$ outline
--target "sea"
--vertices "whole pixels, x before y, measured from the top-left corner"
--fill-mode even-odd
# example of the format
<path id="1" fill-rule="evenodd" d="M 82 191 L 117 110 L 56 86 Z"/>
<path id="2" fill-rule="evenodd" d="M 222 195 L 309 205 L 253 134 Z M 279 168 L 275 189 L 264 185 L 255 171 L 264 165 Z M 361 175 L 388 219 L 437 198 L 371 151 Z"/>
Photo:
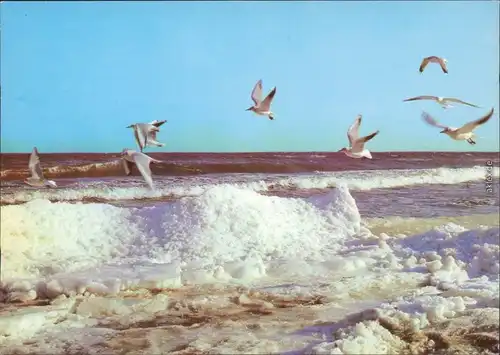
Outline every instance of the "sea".
<path id="1" fill-rule="evenodd" d="M 58 188 L 34 188 L 22 183 L 28 173 L 29 154 L 1 154 L 0 190 L 1 244 L 0 321 L 0 354 L 427 354 L 499 354 L 499 153 L 445 152 L 372 152 L 373 159 L 351 159 L 340 153 L 323 152 L 229 153 L 148 153 L 163 163 L 151 165 L 155 188 L 151 191 L 135 167 L 130 176 L 126 176 L 118 153 L 70 153 L 42 154 L 40 158 L 45 177 L 57 182 Z"/>

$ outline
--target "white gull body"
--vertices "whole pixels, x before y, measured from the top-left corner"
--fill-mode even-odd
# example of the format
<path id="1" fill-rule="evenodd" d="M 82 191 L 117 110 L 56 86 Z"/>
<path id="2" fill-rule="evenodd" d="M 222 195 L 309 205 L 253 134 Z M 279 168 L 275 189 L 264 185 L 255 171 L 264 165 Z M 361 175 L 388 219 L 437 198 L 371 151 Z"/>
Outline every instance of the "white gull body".
<path id="1" fill-rule="evenodd" d="M 444 133 L 454 140 L 465 140 L 472 145 L 476 144 L 473 138 L 477 137 L 473 132 L 477 127 L 487 122 L 492 117 L 494 112 L 494 108 L 492 108 L 487 114 L 480 118 L 476 120 L 467 123 L 459 128 L 449 127 L 438 123 L 432 116 L 425 112 L 422 113 L 422 117 L 424 121 L 430 125 L 444 129 L 439 133 Z"/>
<path id="2" fill-rule="evenodd" d="M 338 152 L 344 152 L 348 156 L 354 158 L 364 158 L 372 159 L 371 153 L 364 147 L 365 143 L 375 137 L 379 132 L 378 130 L 366 136 L 360 138 L 358 133 L 359 129 L 362 119 L 362 115 L 358 115 L 353 124 L 349 128 L 347 134 L 349 142 L 349 147 L 343 148 Z"/>
<path id="3" fill-rule="evenodd" d="M 44 178 L 43 172 L 41 166 L 37 148 L 34 147 L 29 160 L 29 169 L 31 173 L 31 177 L 24 180 L 25 183 L 31 186 L 36 187 L 57 187 L 57 185 L 54 181 L 50 180 Z"/>
<path id="4" fill-rule="evenodd" d="M 274 114 L 271 110 L 271 104 L 276 92 L 276 86 L 271 90 L 264 100 L 262 100 L 262 80 L 259 80 L 256 84 L 251 94 L 251 97 L 254 102 L 254 106 L 247 109 L 247 111 L 252 111 L 258 115 L 267 116 L 270 120 L 274 120 Z"/>
<path id="5" fill-rule="evenodd" d="M 154 186 L 152 178 L 152 174 L 150 168 L 150 163 L 161 163 L 161 161 L 150 157 L 144 153 L 129 149 L 124 149 L 121 154 L 122 162 L 126 175 L 130 175 L 131 173 L 132 164 L 135 164 L 137 168 L 150 188 L 154 190 Z"/>
<path id="6" fill-rule="evenodd" d="M 149 123 L 140 123 L 132 124 L 126 128 L 133 128 L 136 141 L 139 146 L 141 153 L 146 146 L 153 146 L 162 147 L 166 144 L 161 143 L 156 140 L 156 134 L 160 131 L 159 127 L 168 121 L 165 120 L 161 121 L 155 120 Z"/>

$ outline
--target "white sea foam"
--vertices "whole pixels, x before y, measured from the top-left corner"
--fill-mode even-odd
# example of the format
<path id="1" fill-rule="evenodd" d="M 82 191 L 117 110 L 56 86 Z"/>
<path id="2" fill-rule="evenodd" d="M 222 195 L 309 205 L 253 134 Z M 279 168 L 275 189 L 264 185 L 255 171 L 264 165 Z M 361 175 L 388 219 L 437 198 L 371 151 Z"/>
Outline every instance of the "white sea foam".
<path id="1" fill-rule="evenodd" d="M 200 260 L 211 264 L 229 262 L 252 254 L 265 260 L 288 258 L 302 259 L 307 258 L 317 259 L 334 252 L 337 246 L 359 230 L 360 217 L 354 200 L 345 187 L 333 190 L 324 198 L 327 202 L 319 207 L 306 200 L 300 199 L 264 196 L 249 190 L 244 190 L 233 187 L 214 187 L 197 198 L 183 199 L 173 205 L 164 221 L 163 227 L 170 239 L 164 248 L 169 254 L 186 262 Z"/>
<path id="2" fill-rule="evenodd" d="M 129 209 L 100 204 L 72 204 L 39 200 L 16 206 L 3 206 L 1 211 L 2 263 L 2 294 L 10 300 L 29 300 L 36 297 L 56 299 L 62 294 L 69 296 L 77 294 L 110 295 L 131 288 L 156 288 L 208 283 L 252 285 L 268 292 L 295 294 L 318 293 L 332 297 L 343 306 L 356 299 L 374 301 L 385 299 L 374 312 L 399 322 L 407 322 L 417 330 L 456 316 L 471 308 L 498 307 L 499 227 L 471 230 L 449 223 L 415 236 L 374 235 L 362 225 L 356 204 L 346 187 L 342 185 L 319 198 L 305 200 L 261 195 L 252 190 L 220 184 L 201 194 L 150 207 Z M 148 318 L 160 309 L 166 311 L 168 299 L 155 299 L 140 306 L 133 306 L 122 300 L 98 297 L 75 304 L 72 298 L 48 315 L 35 310 L 13 316 L 0 325 L 0 336 L 8 336 L 5 341 L 55 331 L 62 337 L 77 336 L 68 330 L 78 327 L 88 327 L 77 334 L 95 334 L 96 318 L 119 317 L 118 321 L 125 322 L 133 314 Z M 403 341 L 376 322 L 373 314 L 360 316 L 350 323 L 336 323 L 337 334 L 309 348 L 310 353 L 396 353 Z M 221 349 L 219 340 L 208 337 L 191 344 L 200 350 Z M 250 351 L 249 340 L 257 347 L 257 338 L 224 343 L 226 352 L 240 348 Z M 284 341 L 268 338 L 264 344 L 274 352 L 284 351 Z M 427 279 L 432 286 L 417 287 Z M 25 329 L 28 322 L 34 325 L 29 332 Z M 112 331 L 101 336 L 114 336 Z"/>
<path id="3" fill-rule="evenodd" d="M 183 279 L 193 277 L 198 281 L 202 278 L 243 278 L 266 275 L 266 268 L 278 269 L 292 260 L 297 264 L 307 260 L 319 267 L 320 263 L 328 262 L 344 270 L 388 264 L 403 268 L 422 258 L 427 262 L 426 270 L 443 282 L 453 283 L 484 275 L 498 275 L 498 228 L 481 231 L 465 231 L 462 227 L 450 224 L 421 235 L 384 241 L 389 236 L 381 235 L 376 244 L 362 244 L 375 237 L 360 224 L 361 219 L 354 200 L 346 187 L 340 186 L 322 197 L 309 200 L 260 195 L 254 191 L 224 185 L 213 187 L 199 196 L 187 197 L 157 206 L 130 209 L 101 204 L 82 204 L 54 203 L 44 200 L 35 200 L 23 205 L 3 206 L 1 215 L 2 247 L 2 279 L 40 277 L 58 274 L 64 271 L 83 271 L 99 265 L 106 275 L 117 271 L 123 278 L 134 279 L 133 272 L 122 266 L 134 263 L 137 274 L 147 274 L 149 269 L 160 269 L 171 281 L 177 276 Z M 348 267 L 345 260 L 358 260 Z M 307 267 L 302 266 L 295 272 L 304 271 Z M 95 282 L 109 282 L 98 277 Z"/>
<path id="4" fill-rule="evenodd" d="M 211 188 L 200 196 L 184 198 L 173 203 L 139 209 L 128 209 L 99 204 L 81 204 L 53 203 L 40 199 L 23 205 L 2 206 L 2 248 L 3 258 L 2 279 L 47 277 L 43 293 L 53 295 L 60 293 L 80 292 L 89 287 L 101 294 L 133 286 L 154 287 L 178 285 L 182 282 L 205 282 L 228 279 L 253 279 L 266 275 L 265 263 L 271 260 L 306 259 L 321 260 L 332 254 L 360 228 L 360 217 L 354 200 L 345 187 L 333 190 L 316 206 L 307 200 L 264 196 L 253 191 L 224 186 Z M 67 276 L 67 271 L 74 271 L 71 278 Z M 5 286 L 15 292 L 17 287 Z"/>
<path id="5" fill-rule="evenodd" d="M 336 328 L 336 339 L 319 343 L 311 348 L 312 354 L 385 354 L 398 353 L 404 346 L 403 340 L 384 327 L 376 320 L 383 316 L 397 326 L 406 327 L 416 332 L 430 326 L 464 314 L 465 310 L 480 307 L 499 307 L 498 297 L 499 243 L 499 228 L 484 228 L 476 230 L 466 230 L 460 226 L 450 223 L 423 234 L 402 238 L 388 238 L 384 235 L 384 248 L 392 250 L 395 258 L 404 265 L 406 272 L 429 273 L 434 286 L 417 289 L 406 296 L 398 297 L 391 302 L 381 304 L 378 308 L 368 312 L 362 312 L 349 317 L 356 320 L 348 325 L 341 323 L 329 327 L 329 332 Z M 468 326 L 474 326 L 471 320 Z M 400 269 L 396 263 L 393 267 Z"/>
<path id="6" fill-rule="evenodd" d="M 155 192 L 147 189 L 142 181 L 134 178 L 126 180 L 126 186 L 111 187 L 107 184 L 101 184 L 81 182 L 56 189 L 39 189 L 35 190 L 24 187 L 12 190 L 12 192 L 2 191 L 1 203 L 16 203 L 29 201 L 35 199 L 47 199 L 61 201 L 76 201 L 88 198 L 98 198 L 106 200 L 125 200 L 163 197 L 168 196 L 178 197 L 199 195 L 217 185 L 228 186 L 234 186 L 255 191 L 267 191 L 271 189 L 321 189 L 334 187 L 338 185 L 345 185 L 352 190 L 366 190 L 430 184 L 454 184 L 485 179 L 486 172 L 484 167 L 477 166 L 472 168 L 447 168 L 408 170 L 376 170 L 335 172 L 293 175 L 289 176 L 263 175 L 259 177 L 238 174 L 226 177 L 227 182 L 215 184 L 200 177 L 192 177 L 184 179 L 182 183 L 165 178 L 155 177 Z M 492 177 L 500 177 L 500 168 L 493 168 Z"/>
<path id="7" fill-rule="evenodd" d="M 99 265 L 112 257 L 127 253 L 124 247 L 131 241 L 131 237 L 137 232 L 133 225 L 127 222 L 127 218 L 130 214 L 129 210 L 102 204 L 87 205 L 83 204 L 55 203 L 45 200 L 34 200 L 23 205 L 3 206 L 1 212 L 2 278 L 39 276 L 56 272 L 76 270 L 86 266 Z"/>

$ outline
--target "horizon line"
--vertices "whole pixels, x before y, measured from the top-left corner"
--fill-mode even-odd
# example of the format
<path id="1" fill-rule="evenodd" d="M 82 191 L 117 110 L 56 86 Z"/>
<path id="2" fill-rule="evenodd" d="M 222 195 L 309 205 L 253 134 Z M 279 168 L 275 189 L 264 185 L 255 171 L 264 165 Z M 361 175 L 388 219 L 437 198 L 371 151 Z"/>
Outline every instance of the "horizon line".
<path id="1" fill-rule="evenodd" d="M 229 152 L 213 151 L 215 152 L 199 151 L 167 151 L 169 152 L 161 151 L 151 151 L 142 153 L 147 154 L 217 154 L 282 154 L 289 153 L 295 154 L 328 153 L 342 153 L 337 151 L 249 151 Z M 452 153 L 461 154 L 465 153 L 467 154 L 471 153 L 476 154 L 483 153 L 495 153 L 500 155 L 500 151 L 460 151 L 414 150 L 401 150 L 381 151 L 371 150 L 372 153 Z M 120 151 L 112 152 L 87 152 L 61 151 L 59 152 L 39 152 L 40 155 L 47 154 L 115 154 L 120 153 Z M 15 154 L 29 154 L 33 151 L 19 152 L 0 152 L 0 155 Z"/>

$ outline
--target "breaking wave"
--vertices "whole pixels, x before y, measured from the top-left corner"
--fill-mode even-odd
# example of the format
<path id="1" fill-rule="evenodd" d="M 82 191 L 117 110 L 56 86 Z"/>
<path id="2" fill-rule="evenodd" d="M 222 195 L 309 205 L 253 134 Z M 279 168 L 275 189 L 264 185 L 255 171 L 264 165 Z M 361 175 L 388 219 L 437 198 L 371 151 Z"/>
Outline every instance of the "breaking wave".
<path id="1" fill-rule="evenodd" d="M 247 283 L 266 277 L 279 277 L 282 281 L 313 276 L 319 280 L 323 277 L 356 275 L 375 268 L 395 267 L 404 261 L 412 269 L 421 257 L 431 257 L 433 272 L 441 272 L 443 281 L 450 282 L 455 276 L 465 281 L 468 276 L 461 271 L 437 262 L 435 250 L 443 251 L 457 259 L 457 263 L 467 264 L 470 276 L 488 273 L 498 278 L 498 228 L 469 231 L 452 223 L 421 235 L 392 238 L 390 249 L 385 241 L 390 237 L 382 233 L 377 236 L 361 224 L 361 218 L 356 202 L 345 185 L 340 185 L 326 194 L 305 199 L 261 195 L 254 191 L 231 186 L 214 186 L 199 196 L 192 196 L 151 207 L 131 208 L 117 207 L 105 204 L 87 204 L 34 200 L 22 205 L 1 206 L 1 229 L 2 261 L 0 293 L 28 292 L 25 297 L 53 298 L 60 294 L 82 294 L 85 290 L 95 293 L 113 293 L 132 288 L 151 288 L 177 287 L 185 284 L 224 283 Z M 449 254 L 452 247 L 456 252 Z"/>
<path id="2" fill-rule="evenodd" d="M 335 189 L 320 201 L 276 197 L 261 195 L 253 191 L 226 186 L 218 186 L 210 189 L 200 196 L 187 197 L 175 202 L 154 207 L 132 208 L 115 207 L 107 204 L 55 203 L 45 200 L 34 200 L 22 205 L 6 206 L 1 207 L 2 279 L 45 277 L 63 272 L 76 272 L 105 264 L 118 270 L 125 264 L 149 263 L 170 264 L 172 273 L 176 267 L 194 263 L 198 267 L 208 267 L 212 275 L 220 265 L 226 273 L 242 275 L 261 272 L 262 263 L 272 259 L 321 259 L 336 249 L 346 240 L 360 229 L 360 216 L 354 200 L 345 186 Z M 127 272 L 134 273 L 133 267 Z"/>
<path id="3" fill-rule="evenodd" d="M 155 165 L 152 169 L 154 174 L 160 176 L 188 176 L 204 174 L 229 174 L 242 173 L 249 174 L 253 173 L 274 174 L 309 173 L 316 171 L 340 171 L 378 169 L 427 169 L 439 167 L 470 167 L 474 165 L 481 165 L 490 159 L 494 166 L 498 166 L 498 155 L 494 153 L 480 153 L 468 154 L 452 152 L 384 152 L 374 153 L 374 160 L 351 159 L 339 153 L 326 152 L 320 153 L 229 153 L 160 153 L 156 152 L 148 154 L 164 163 Z M 59 153 L 57 154 L 42 154 L 41 159 L 45 175 L 50 179 L 67 178 L 106 177 L 116 177 L 123 176 L 124 172 L 120 164 L 120 155 L 116 153 Z M 4 181 L 24 180 L 29 174 L 27 167 L 29 154 L 1 154 L 1 164 L 0 179 Z"/>
<path id="4" fill-rule="evenodd" d="M 227 175 L 215 182 L 208 176 L 178 178 L 155 176 L 155 191 L 151 191 L 146 187 L 141 177 L 133 177 L 107 181 L 69 181 L 59 180 L 60 189 L 34 189 L 24 186 L 20 183 L 10 185 L 8 192 L 4 187 L 8 184 L 4 182 L 1 200 L 1 204 L 13 204 L 26 202 L 35 199 L 45 199 L 53 201 L 79 201 L 102 202 L 116 200 L 153 199 L 178 198 L 185 196 L 194 196 L 199 195 L 215 186 L 233 186 L 259 192 L 290 190 L 330 189 L 344 183 L 350 190 L 365 190 L 391 188 L 420 185 L 439 184 L 445 185 L 484 180 L 487 173 L 484 167 L 480 166 L 469 168 L 449 168 L 402 170 L 378 170 L 327 172 L 320 172 L 313 174 L 277 175 L 260 175 L 256 174 L 246 175 L 239 174 Z M 492 177 L 498 178 L 500 169 L 496 167 L 492 169 Z"/>

